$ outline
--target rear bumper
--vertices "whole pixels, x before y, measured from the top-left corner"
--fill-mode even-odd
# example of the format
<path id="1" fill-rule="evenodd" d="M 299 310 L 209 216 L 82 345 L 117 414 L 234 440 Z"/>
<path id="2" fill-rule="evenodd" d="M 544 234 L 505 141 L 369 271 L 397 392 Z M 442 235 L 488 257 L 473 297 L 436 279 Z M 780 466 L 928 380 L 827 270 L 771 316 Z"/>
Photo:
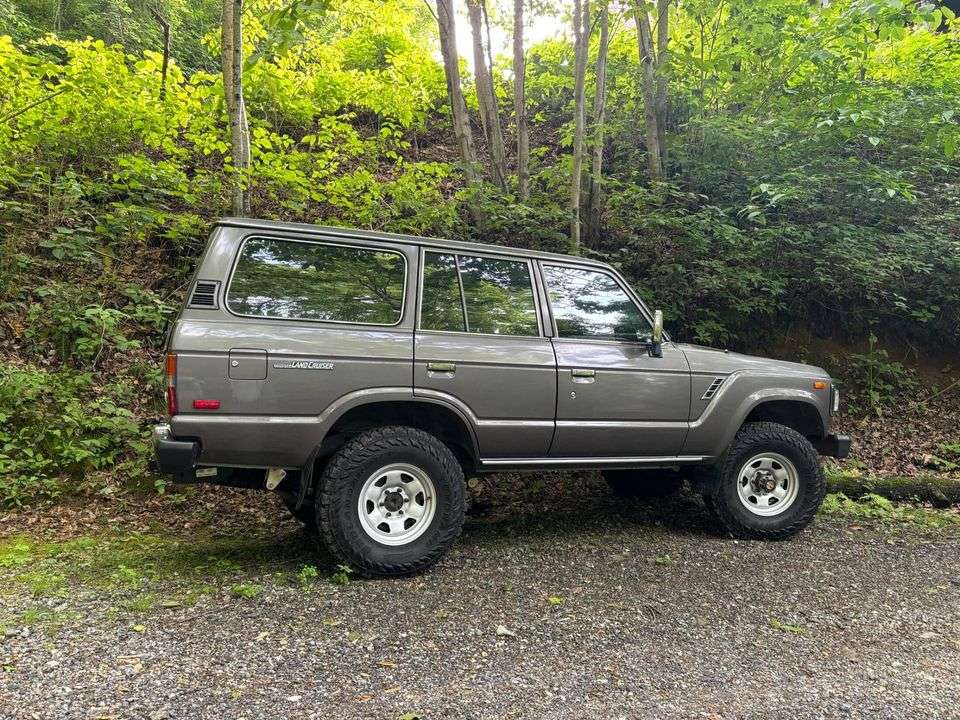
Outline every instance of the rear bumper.
<path id="1" fill-rule="evenodd" d="M 200 445 L 197 441 L 173 439 L 169 424 L 154 426 L 153 434 L 155 457 L 155 467 L 158 472 L 174 476 L 174 480 L 180 482 L 190 482 L 195 480 L 195 466 L 200 453 Z"/>
<path id="2" fill-rule="evenodd" d="M 851 448 L 851 439 L 848 435 L 831 434 L 826 436 L 813 444 L 820 455 L 838 458 L 844 458 L 848 456 Z"/>

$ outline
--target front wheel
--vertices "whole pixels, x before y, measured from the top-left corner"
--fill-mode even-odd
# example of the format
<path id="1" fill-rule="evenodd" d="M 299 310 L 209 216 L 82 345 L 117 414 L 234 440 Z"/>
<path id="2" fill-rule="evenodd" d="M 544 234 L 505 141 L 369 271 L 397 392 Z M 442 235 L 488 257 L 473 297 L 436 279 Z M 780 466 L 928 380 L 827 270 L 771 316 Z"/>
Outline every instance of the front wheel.
<path id="1" fill-rule="evenodd" d="M 464 520 L 466 490 L 462 468 L 453 453 L 434 436 L 420 429 L 400 426 L 389 426 L 364 432 L 346 443 L 332 458 L 320 478 L 316 507 L 317 522 L 331 552 L 342 562 L 364 576 L 391 576 L 412 574 L 429 568 L 448 550 L 460 533 Z"/>
<path id="2" fill-rule="evenodd" d="M 708 505 L 726 527 L 734 536 L 747 539 L 784 539 L 796 534 L 810 523 L 820 506 L 827 489 L 816 450 L 806 438 L 790 428 L 770 421 L 744 424 L 717 466 L 718 482 L 709 497 Z"/>

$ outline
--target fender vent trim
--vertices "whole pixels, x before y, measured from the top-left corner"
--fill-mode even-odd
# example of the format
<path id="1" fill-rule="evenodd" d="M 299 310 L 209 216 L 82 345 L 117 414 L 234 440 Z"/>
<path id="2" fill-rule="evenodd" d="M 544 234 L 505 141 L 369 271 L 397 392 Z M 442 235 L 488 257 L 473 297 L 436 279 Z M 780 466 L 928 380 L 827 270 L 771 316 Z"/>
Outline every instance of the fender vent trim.
<path id="1" fill-rule="evenodd" d="M 701 400 L 711 400 L 716 394 L 725 381 L 725 377 L 716 377 L 701 397 Z"/>
<path id="2" fill-rule="evenodd" d="M 217 309 L 220 281 L 213 281 L 199 280 L 195 282 L 186 307 L 193 309 Z"/>

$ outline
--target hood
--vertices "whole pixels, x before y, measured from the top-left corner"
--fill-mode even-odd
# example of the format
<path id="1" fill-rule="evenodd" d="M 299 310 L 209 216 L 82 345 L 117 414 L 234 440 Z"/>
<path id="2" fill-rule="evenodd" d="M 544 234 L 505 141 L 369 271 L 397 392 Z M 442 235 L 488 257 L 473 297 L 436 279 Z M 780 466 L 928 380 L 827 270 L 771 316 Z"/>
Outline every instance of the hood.
<path id="1" fill-rule="evenodd" d="M 678 343 L 677 346 L 684 352 L 692 373 L 713 373 L 725 374 L 743 370 L 752 370 L 778 374 L 802 375 L 829 378 L 829 374 L 820 367 L 806 364 L 760 357 L 688 343 Z"/>

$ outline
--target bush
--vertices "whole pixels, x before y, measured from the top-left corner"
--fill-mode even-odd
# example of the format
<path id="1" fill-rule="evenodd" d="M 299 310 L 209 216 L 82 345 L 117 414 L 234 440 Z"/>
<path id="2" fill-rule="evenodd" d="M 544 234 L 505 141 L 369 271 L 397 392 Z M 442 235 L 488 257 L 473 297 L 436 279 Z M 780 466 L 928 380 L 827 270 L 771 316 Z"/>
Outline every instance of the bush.
<path id="1" fill-rule="evenodd" d="M 33 367 L 0 363 L 0 506 L 15 506 L 34 499 L 55 497 L 65 490 L 65 481 L 82 482 L 87 471 L 113 465 L 130 451 L 140 437 L 138 425 L 131 411 L 122 407 L 102 388 L 96 388 L 90 373 L 76 373 L 65 370 L 52 372 Z"/>

